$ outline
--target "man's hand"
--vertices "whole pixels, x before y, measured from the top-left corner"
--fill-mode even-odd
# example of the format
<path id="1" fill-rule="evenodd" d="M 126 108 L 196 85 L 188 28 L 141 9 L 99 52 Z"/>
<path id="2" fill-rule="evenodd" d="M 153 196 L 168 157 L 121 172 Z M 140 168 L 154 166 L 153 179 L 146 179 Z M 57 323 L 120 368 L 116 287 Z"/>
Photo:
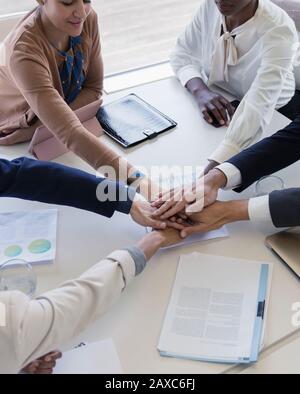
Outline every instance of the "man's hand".
<path id="1" fill-rule="evenodd" d="M 136 193 L 130 212 L 130 214 L 133 220 L 140 225 L 160 230 L 164 230 L 167 226 L 180 230 L 184 228 L 184 225 L 176 222 L 177 221 L 164 220 L 164 221 L 158 218 L 152 218 L 156 210 L 153 206 L 140 195 Z"/>
<path id="2" fill-rule="evenodd" d="M 62 357 L 62 353 L 59 351 L 54 351 L 50 353 L 49 353 L 42 357 L 32 362 L 23 369 L 22 371 L 29 374 L 52 374 L 53 370 L 56 365 L 56 360 L 60 359 Z"/>
<path id="3" fill-rule="evenodd" d="M 205 176 L 200 178 L 194 183 L 187 186 L 181 187 L 165 193 L 159 196 L 159 197 L 152 205 L 152 207 L 157 209 L 154 216 L 163 220 L 168 219 L 180 213 L 185 213 L 189 214 L 195 212 L 200 212 L 203 208 L 212 204 L 216 201 L 219 189 L 226 185 L 227 179 L 223 172 L 217 169 L 214 169 Z"/>
<path id="4" fill-rule="evenodd" d="M 133 220 L 137 223 L 145 227 L 150 227 L 156 229 L 166 229 L 166 223 L 161 220 L 157 219 L 153 219 L 152 215 L 153 215 L 155 210 L 148 201 L 138 194 L 136 194 L 131 207 L 130 214 Z"/>
<path id="5" fill-rule="evenodd" d="M 192 234 L 200 232 L 206 232 L 217 229 L 228 223 L 244 220 L 249 220 L 248 207 L 248 200 L 238 200 L 236 201 L 230 201 L 224 202 L 218 201 L 206 208 L 201 212 L 190 215 L 190 219 L 193 221 L 193 225 L 182 230 L 180 235 L 183 239 Z"/>
<path id="6" fill-rule="evenodd" d="M 208 89 L 201 89 L 194 92 L 194 96 L 205 121 L 210 124 L 214 124 L 214 119 L 211 117 L 213 116 L 218 125 L 223 126 L 228 126 L 231 119 L 235 111 L 235 109 L 227 99 L 219 94 L 213 92 L 207 88 Z"/>

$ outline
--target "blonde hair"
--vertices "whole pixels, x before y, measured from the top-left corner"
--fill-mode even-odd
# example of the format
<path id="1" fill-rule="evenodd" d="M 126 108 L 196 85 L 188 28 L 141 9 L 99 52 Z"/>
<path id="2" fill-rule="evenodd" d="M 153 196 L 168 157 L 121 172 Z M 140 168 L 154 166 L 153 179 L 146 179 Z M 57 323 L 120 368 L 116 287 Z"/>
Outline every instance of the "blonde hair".
<path id="1" fill-rule="evenodd" d="M 44 5 L 44 0 L 36 0 L 40 5 Z"/>

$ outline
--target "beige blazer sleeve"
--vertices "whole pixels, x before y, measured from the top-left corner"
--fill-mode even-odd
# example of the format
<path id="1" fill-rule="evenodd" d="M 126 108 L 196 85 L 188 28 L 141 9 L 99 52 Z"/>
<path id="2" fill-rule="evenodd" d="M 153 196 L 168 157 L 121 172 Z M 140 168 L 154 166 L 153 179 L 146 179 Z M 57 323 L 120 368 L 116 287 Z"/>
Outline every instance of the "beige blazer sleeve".
<path id="1" fill-rule="evenodd" d="M 31 300 L 20 292 L 0 292 L 0 307 L 5 307 L 6 313 L 5 320 L 2 315 L 0 330 L 0 346 L 1 350 L 0 365 L 0 373 L 16 373 L 33 360 L 59 347 L 76 336 L 90 324 L 101 316 L 119 297 L 124 289 L 135 276 L 135 264 L 130 254 L 124 250 L 114 252 L 76 279 L 68 281 L 58 288 L 44 294 L 37 299 Z"/>

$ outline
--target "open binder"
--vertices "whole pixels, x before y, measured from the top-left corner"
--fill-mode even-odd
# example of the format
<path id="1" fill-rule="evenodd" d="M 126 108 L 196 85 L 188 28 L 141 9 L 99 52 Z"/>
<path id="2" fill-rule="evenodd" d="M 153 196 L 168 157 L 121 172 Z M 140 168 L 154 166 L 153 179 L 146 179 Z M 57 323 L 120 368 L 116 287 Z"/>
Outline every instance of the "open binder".
<path id="1" fill-rule="evenodd" d="M 134 94 L 130 94 L 116 101 L 101 107 L 100 108 L 96 116 L 104 131 L 108 135 L 124 147 L 128 148 L 138 144 L 148 139 L 153 139 L 158 135 L 177 126 L 176 122 L 156 109 L 136 95 Z"/>
<path id="2" fill-rule="evenodd" d="M 272 265 L 258 262 L 193 253 L 193 254 L 181 256 L 170 300 L 164 321 L 158 345 L 158 350 L 162 356 L 176 357 L 209 362 L 226 363 L 251 363 L 257 361 L 263 340 L 271 279 Z"/>

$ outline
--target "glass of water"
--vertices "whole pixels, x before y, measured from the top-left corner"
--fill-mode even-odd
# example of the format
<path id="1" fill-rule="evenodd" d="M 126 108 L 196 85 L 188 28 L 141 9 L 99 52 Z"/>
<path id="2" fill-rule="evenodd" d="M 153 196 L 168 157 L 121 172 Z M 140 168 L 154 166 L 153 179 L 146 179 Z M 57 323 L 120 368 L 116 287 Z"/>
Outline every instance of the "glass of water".
<path id="1" fill-rule="evenodd" d="M 12 291 L 17 290 L 22 292 L 31 298 L 34 296 L 36 290 L 37 284 L 37 280 L 36 275 L 29 263 L 23 260 L 17 259 L 12 259 L 0 265 L 0 291 Z"/>
<path id="2" fill-rule="evenodd" d="M 271 193 L 276 190 L 281 190 L 285 188 L 283 180 L 280 177 L 273 175 L 269 176 L 262 177 L 255 185 L 256 196 L 258 197 L 270 194 Z"/>

